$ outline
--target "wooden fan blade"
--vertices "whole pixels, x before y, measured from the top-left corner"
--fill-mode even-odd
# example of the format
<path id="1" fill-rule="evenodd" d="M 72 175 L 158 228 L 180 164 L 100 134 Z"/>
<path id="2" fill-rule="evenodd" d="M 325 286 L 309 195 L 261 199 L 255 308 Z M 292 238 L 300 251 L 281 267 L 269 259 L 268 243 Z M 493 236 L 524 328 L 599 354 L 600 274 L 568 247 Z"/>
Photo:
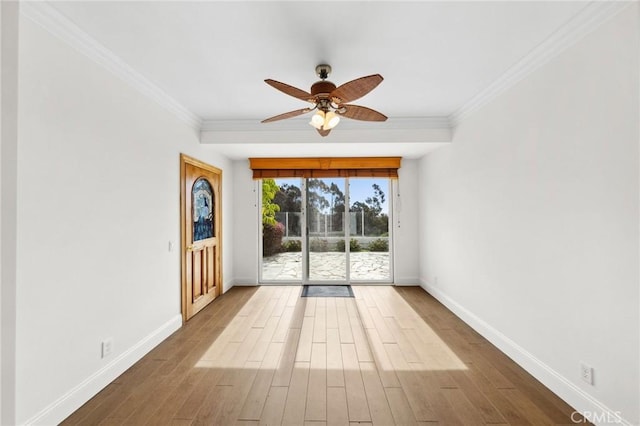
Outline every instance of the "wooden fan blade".
<path id="1" fill-rule="evenodd" d="M 309 93 L 305 91 L 289 85 L 287 84 L 270 79 L 266 79 L 265 82 L 271 86 L 284 93 L 291 96 L 304 101 L 310 101 L 315 98 Z"/>
<path id="2" fill-rule="evenodd" d="M 359 78 L 348 82 L 338 87 L 330 93 L 330 99 L 337 104 L 350 102 L 358 99 L 367 94 L 383 81 L 383 77 L 378 74 L 368 76 Z"/>
<path id="3" fill-rule="evenodd" d="M 366 107 L 350 104 L 344 104 L 340 107 L 346 108 L 346 112 L 338 114 L 351 119 L 365 121 L 386 121 L 387 117 L 381 113 L 372 109 Z"/>
<path id="4" fill-rule="evenodd" d="M 310 112 L 313 109 L 307 108 L 303 108 L 305 109 L 301 109 L 288 112 L 262 120 L 261 123 L 266 123 L 285 119 L 290 118 Z"/>
<path id="5" fill-rule="evenodd" d="M 316 129 L 321 136 L 324 137 L 328 136 L 331 131 L 331 129 L 327 130 Z"/>

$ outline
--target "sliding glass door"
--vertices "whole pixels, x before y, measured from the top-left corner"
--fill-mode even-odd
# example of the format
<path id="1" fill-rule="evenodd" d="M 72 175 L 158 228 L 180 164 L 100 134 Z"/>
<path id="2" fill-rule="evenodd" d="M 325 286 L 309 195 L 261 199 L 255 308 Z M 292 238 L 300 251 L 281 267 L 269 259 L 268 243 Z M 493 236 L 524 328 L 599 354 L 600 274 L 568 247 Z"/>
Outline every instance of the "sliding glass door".
<path id="1" fill-rule="evenodd" d="M 321 179 L 306 179 L 306 195 L 308 273 L 308 282 L 347 282 L 347 253 L 345 249 L 346 233 L 347 229 L 345 212 L 346 190 L 346 178 L 325 178 Z"/>
<path id="2" fill-rule="evenodd" d="M 281 179 L 261 180 L 262 206 L 262 257 L 260 272 L 260 282 L 289 282 L 311 284 L 366 282 L 392 282 L 390 243 L 390 198 L 391 187 L 389 178 L 335 178 Z"/>
<path id="3" fill-rule="evenodd" d="M 389 179 L 383 178 L 351 178 L 349 182 L 350 208 L 349 212 L 350 234 L 350 250 L 349 273 L 351 281 L 391 281 L 390 255 L 390 221 L 389 198 L 390 188 Z"/>
<path id="4" fill-rule="evenodd" d="M 262 208 L 261 215 L 262 244 L 261 281 L 301 282 L 303 278 L 303 232 L 306 228 L 303 222 L 303 202 L 302 181 L 298 178 L 290 179 L 265 179 L 261 181 Z"/>

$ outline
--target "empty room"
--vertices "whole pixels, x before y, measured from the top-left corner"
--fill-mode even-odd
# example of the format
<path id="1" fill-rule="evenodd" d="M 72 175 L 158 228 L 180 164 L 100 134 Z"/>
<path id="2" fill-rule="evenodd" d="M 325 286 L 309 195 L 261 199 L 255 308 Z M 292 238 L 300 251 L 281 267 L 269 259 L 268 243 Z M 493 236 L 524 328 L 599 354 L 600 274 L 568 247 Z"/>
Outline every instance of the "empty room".
<path id="1" fill-rule="evenodd" d="M 0 1 L 1 82 L 0 217 L 0 425 L 285 425 L 640 425 L 640 5 L 635 1 L 27 1 Z"/>

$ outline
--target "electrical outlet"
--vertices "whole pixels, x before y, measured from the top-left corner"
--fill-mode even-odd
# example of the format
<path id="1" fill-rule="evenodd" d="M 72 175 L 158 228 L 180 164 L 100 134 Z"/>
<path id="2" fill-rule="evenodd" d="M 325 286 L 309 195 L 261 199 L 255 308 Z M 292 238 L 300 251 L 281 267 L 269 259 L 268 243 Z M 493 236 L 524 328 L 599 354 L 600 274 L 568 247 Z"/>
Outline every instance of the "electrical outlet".
<path id="1" fill-rule="evenodd" d="M 593 375 L 594 372 L 592 367 L 586 364 L 581 362 L 580 367 L 581 377 L 583 381 L 591 385 L 593 385 L 594 384 Z"/>
<path id="2" fill-rule="evenodd" d="M 113 350 L 113 338 L 107 338 L 109 339 L 105 339 L 102 343 L 102 349 L 101 353 L 103 358 L 110 356 Z"/>

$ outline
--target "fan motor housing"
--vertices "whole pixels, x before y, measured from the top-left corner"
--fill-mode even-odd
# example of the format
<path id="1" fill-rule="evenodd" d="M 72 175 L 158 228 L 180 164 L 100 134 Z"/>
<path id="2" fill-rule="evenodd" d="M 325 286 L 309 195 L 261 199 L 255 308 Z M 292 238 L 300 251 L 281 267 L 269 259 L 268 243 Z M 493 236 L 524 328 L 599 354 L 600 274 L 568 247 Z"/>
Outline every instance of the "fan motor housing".
<path id="1" fill-rule="evenodd" d="M 321 95 L 325 94 L 327 98 L 331 92 L 336 89 L 336 85 L 329 81 L 323 80 L 315 83 L 311 86 L 311 94 L 314 96 Z"/>

